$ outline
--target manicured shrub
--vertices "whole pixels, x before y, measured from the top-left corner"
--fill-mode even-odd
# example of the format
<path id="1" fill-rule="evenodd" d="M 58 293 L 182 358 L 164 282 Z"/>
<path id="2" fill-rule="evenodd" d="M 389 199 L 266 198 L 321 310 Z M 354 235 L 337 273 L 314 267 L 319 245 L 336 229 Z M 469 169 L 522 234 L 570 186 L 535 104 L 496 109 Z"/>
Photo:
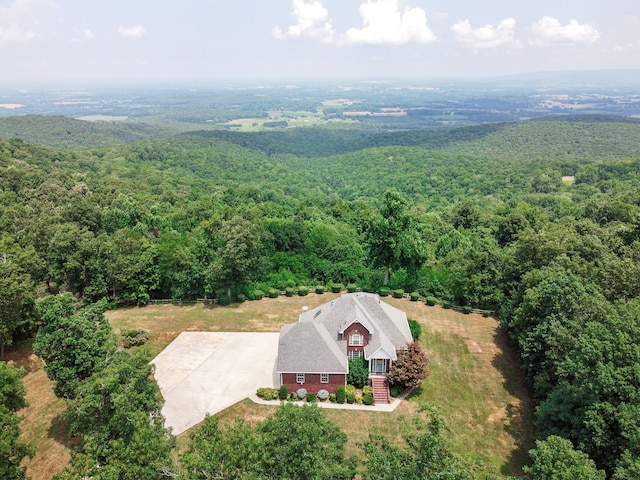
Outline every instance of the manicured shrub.
<path id="1" fill-rule="evenodd" d="M 141 328 L 124 329 L 121 334 L 122 338 L 122 346 L 127 349 L 130 348 L 143 345 L 148 341 L 149 335 L 147 331 Z"/>
<path id="2" fill-rule="evenodd" d="M 352 394 L 354 393 L 356 389 L 354 385 L 348 384 L 347 384 L 345 388 L 345 392 L 347 395 Z"/>
<path id="3" fill-rule="evenodd" d="M 285 294 L 287 297 L 291 297 L 295 295 L 296 293 L 296 289 L 293 287 L 287 287 L 285 290 Z"/>
<path id="4" fill-rule="evenodd" d="M 449 309 L 452 308 L 452 303 L 449 301 L 443 301 L 442 303 L 442 307 L 445 309 Z"/>
<path id="5" fill-rule="evenodd" d="M 271 298 L 278 298 L 280 294 L 280 291 L 276 289 L 272 288 L 271 288 L 268 293 L 268 297 Z"/>
<path id="6" fill-rule="evenodd" d="M 490 317 L 491 315 L 491 311 L 487 310 L 483 310 L 482 315 L 484 317 Z"/>
<path id="7" fill-rule="evenodd" d="M 360 404 L 362 404 L 363 400 L 363 395 L 362 390 L 356 390 L 355 394 L 355 403 Z"/>
<path id="8" fill-rule="evenodd" d="M 257 392 L 257 396 L 264 399 L 265 400 L 272 400 L 278 396 L 278 390 L 273 389 L 273 388 L 264 387 L 262 388 L 258 388 Z"/>
<path id="9" fill-rule="evenodd" d="M 348 293 L 353 293 L 357 291 L 357 285 L 352 283 L 348 283 L 350 284 L 347 284 L 346 289 Z"/>
<path id="10" fill-rule="evenodd" d="M 317 398 L 315 394 L 311 393 L 308 393 L 306 396 L 306 401 L 309 403 L 317 402 Z"/>
<path id="11" fill-rule="evenodd" d="M 408 322 L 411 334 L 413 339 L 415 340 L 419 339 L 420 336 L 422 331 L 422 327 L 421 326 L 416 320 L 412 319 L 408 319 Z"/>
<path id="12" fill-rule="evenodd" d="M 336 391 L 336 402 L 340 404 L 344 404 L 346 399 L 346 394 L 345 387 L 343 386 L 339 386 Z"/>
<path id="13" fill-rule="evenodd" d="M 217 301 L 218 305 L 225 306 L 231 305 L 232 299 L 230 296 L 227 295 L 223 295 L 219 297 Z"/>
<path id="14" fill-rule="evenodd" d="M 331 289 L 332 293 L 340 293 L 342 290 L 342 284 L 338 284 L 340 283 L 336 284 L 332 284 L 331 286 Z"/>
<path id="15" fill-rule="evenodd" d="M 364 396 L 363 394 L 363 404 L 366 405 L 373 405 L 374 403 L 373 395 L 369 394 L 365 394 Z"/>
<path id="16" fill-rule="evenodd" d="M 405 293 L 403 289 L 395 289 L 393 292 L 393 297 L 396 298 L 403 298 L 404 294 Z"/>
<path id="17" fill-rule="evenodd" d="M 390 291 L 391 290 L 387 287 L 380 287 L 378 291 L 378 292 L 381 297 L 385 297 L 389 295 Z"/>
<path id="18" fill-rule="evenodd" d="M 280 400 L 286 400 L 289 395 L 289 391 L 287 385 L 282 385 L 279 390 L 278 396 Z"/>
<path id="19" fill-rule="evenodd" d="M 351 404 L 355 403 L 355 394 L 353 393 L 347 393 L 346 396 L 346 400 L 348 404 Z"/>
<path id="20" fill-rule="evenodd" d="M 437 300 L 435 297 L 431 296 L 427 296 L 425 300 L 426 305 L 431 306 L 435 306 L 437 302 Z"/>
<path id="21" fill-rule="evenodd" d="M 332 403 L 336 403 L 337 401 L 337 397 L 335 393 L 331 393 L 329 396 L 329 401 Z"/>
<path id="22" fill-rule="evenodd" d="M 298 286 L 298 295 L 300 296 L 304 296 L 308 295 L 309 291 L 308 287 L 304 286 L 300 286 L 299 288 Z"/>
<path id="23" fill-rule="evenodd" d="M 253 293 L 253 299 L 256 300 L 260 300 L 263 298 L 264 294 L 265 293 L 261 290 L 255 290 Z"/>
<path id="24" fill-rule="evenodd" d="M 373 393 L 373 387 L 370 385 L 365 385 L 362 390 L 363 391 L 363 395 L 372 395 Z"/>
<path id="25" fill-rule="evenodd" d="M 237 294 L 236 298 L 239 303 L 245 302 L 247 298 L 245 294 L 239 293 L 241 294 Z"/>
<path id="26" fill-rule="evenodd" d="M 394 398 L 396 398 L 399 394 L 400 393 L 400 389 L 399 388 L 394 386 L 390 388 L 390 396 Z"/>
<path id="27" fill-rule="evenodd" d="M 323 401 L 327 400 L 330 396 L 329 392 L 325 389 L 322 389 L 318 391 L 317 396 L 321 401 Z"/>
<path id="28" fill-rule="evenodd" d="M 472 307 L 468 305 L 464 305 L 462 310 L 464 314 L 470 314 L 472 311 Z"/>
<path id="29" fill-rule="evenodd" d="M 307 390 L 303 388 L 299 388 L 296 392 L 296 394 L 299 399 L 302 399 L 306 398 L 307 392 Z"/>
<path id="30" fill-rule="evenodd" d="M 414 302 L 418 301 L 420 298 L 420 294 L 417 292 L 411 292 L 410 295 L 410 300 Z"/>
<path id="31" fill-rule="evenodd" d="M 316 294 L 324 294 L 325 290 L 325 287 L 322 285 L 317 285 L 315 289 Z"/>

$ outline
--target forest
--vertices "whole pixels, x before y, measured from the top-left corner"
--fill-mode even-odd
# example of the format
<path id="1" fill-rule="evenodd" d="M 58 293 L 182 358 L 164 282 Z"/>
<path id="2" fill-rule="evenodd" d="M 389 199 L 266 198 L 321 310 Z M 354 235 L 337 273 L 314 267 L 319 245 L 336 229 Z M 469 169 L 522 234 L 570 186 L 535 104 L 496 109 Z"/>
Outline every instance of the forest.
<path id="1" fill-rule="evenodd" d="M 320 127 L 252 133 L 221 131 L 178 132 L 170 129 L 99 126 L 59 118 L 17 117 L 2 122 L 17 122 L 35 138 L 44 121 L 43 138 L 65 137 L 64 145 L 5 137 L 0 143 L 0 349 L 37 335 L 34 347 L 57 379 L 56 395 L 68 399 L 72 433 L 82 439 L 72 463 L 57 479 L 77 479 L 96 474 L 96 465 L 105 465 L 100 478 L 160 478 L 174 471 L 172 445 L 159 417 L 158 393 L 148 384 L 149 366 L 143 352 L 116 352 L 113 336 L 102 314 L 106 309 L 165 300 L 234 302 L 247 301 L 274 290 L 354 285 L 368 292 L 395 291 L 415 294 L 447 307 L 474 308 L 495 315 L 516 349 L 536 403 L 537 445 L 525 478 L 609 478 L 615 480 L 640 479 L 640 122 L 619 117 L 588 115 L 443 129 L 382 132 Z M 354 478 L 356 460 L 344 454 L 342 434 L 315 413 L 303 418 L 295 410 L 285 409 L 254 428 L 240 423 L 221 431 L 214 418 L 206 421 L 181 460 L 187 478 L 296 478 Z M 357 470 L 364 478 L 479 478 L 471 467 L 445 449 L 445 431 L 437 412 L 421 412 L 417 425 L 407 426 L 405 448 L 390 445 L 384 438 L 371 438 L 362 448 L 370 465 L 384 463 L 390 470 L 376 474 L 361 464 Z M 18 372 L 0 362 L 0 402 L 2 478 L 25 478 L 19 464 L 30 448 L 18 440 L 22 390 Z M 320 435 L 332 439 L 315 454 L 335 470 L 273 473 L 275 466 L 254 462 L 255 469 L 243 470 L 233 462 L 260 449 L 285 457 L 292 454 L 279 436 L 285 423 L 298 426 L 311 443 Z M 87 343 L 76 347 L 73 368 L 50 353 L 58 332 L 72 330 Z M 139 412 L 124 432 L 121 416 Z M 155 456 L 130 463 L 134 451 Z"/>

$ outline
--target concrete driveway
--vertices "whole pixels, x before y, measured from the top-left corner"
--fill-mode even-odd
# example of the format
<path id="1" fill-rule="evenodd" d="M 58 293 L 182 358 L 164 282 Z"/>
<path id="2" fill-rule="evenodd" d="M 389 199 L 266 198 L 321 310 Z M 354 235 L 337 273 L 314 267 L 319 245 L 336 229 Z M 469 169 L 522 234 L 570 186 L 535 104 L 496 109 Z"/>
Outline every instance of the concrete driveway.
<path id="1" fill-rule="evenodd" d="M 274 387 L 275 362 L 277 354 L 279 333 L 183 332 L 151 362 L 155 365 L 155 377 L 165 401 L 162 412 L 166 420 L 166 426 L 172 428 L 174 436 L 181 433 L 202 421 L 207 413 L 215 414 L 253 394 L 260 387 Z"/>

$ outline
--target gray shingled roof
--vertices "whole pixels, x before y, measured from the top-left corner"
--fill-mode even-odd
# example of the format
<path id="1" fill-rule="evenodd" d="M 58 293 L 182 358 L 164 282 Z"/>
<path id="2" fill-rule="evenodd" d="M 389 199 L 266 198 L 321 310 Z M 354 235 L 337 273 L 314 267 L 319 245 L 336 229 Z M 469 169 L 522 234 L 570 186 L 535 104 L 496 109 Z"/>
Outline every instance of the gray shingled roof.
<path id="1" fill-rule="evenodd" d="M 332 301 L 301 314 L 298 323 L 284 326 L 281 330 L 277 366 L 277 372 L 322 373 L 347 373 L 348 369 L 346 342 L 341 339 L 341 334 L 352 322 L 357 321 L 366 327 L 372 334 L 369 344 L 365 349 L 365 359 L 370 357 L 382 347 L 393 359 L 397 358 L 395 352 L 397 348 L 405 348 L 412 339 L 405 313 L 381 301 L 378 295 L 363 293 L 345 294 Z"/>

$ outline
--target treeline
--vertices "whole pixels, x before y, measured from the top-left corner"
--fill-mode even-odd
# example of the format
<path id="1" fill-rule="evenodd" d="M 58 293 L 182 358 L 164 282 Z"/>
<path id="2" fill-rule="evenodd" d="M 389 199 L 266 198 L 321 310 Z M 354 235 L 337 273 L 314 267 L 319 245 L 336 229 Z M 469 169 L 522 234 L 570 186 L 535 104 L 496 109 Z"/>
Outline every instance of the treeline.
<path id="1" fill-rule="evenodd" d="M 557 435 L 569 440 L 616 480 L 640 477 L 640 395 L 640 311 L 638 303 L 640 268 L 640 158 L 627 154 L 631 139 L 622 140 L 616 151 L 615 128 L 638 128 L 634 123 L 606 123 L 602 162 L 593 156 L 542 159 L 544 152 L 510 160 L 501 157 L 497 135 L 509 131 L 515 145 L 525 145 L 528 136 L 518 137 L 517 127 L 503 126 L 483 138 L 456 144 L 458 152 L 430 150 L 416 146 L 378 147 L 353 153 L 317 158 L 267 154 L 203 135 L 186 135 L 88 151 L 51 151 L 14 140 L 0 142 L 0 263 L 1 311 L 0 346 L 34 333 L 43 320 L 34 307 L 38 297 L 67 290 L 88 303 L 103 299 L 113 305 L 145 303 L 153 299 L 252 298 L 255 292 L 340 283 L 377 291 L 383 284 L 451 304 L 495 311 L 518 349 L 538 404 L 537 425 L 540 438 Z M 557 150 L 571 145 L 564 129 L 533 121 L 521 132 L 536 133 Z M 591 144 L 597 144 L 599 127 L 573 123 L 571 132 L 592 130 Z M 576 184 L 562 182 L 562 175 L 573 175 Z"/>

